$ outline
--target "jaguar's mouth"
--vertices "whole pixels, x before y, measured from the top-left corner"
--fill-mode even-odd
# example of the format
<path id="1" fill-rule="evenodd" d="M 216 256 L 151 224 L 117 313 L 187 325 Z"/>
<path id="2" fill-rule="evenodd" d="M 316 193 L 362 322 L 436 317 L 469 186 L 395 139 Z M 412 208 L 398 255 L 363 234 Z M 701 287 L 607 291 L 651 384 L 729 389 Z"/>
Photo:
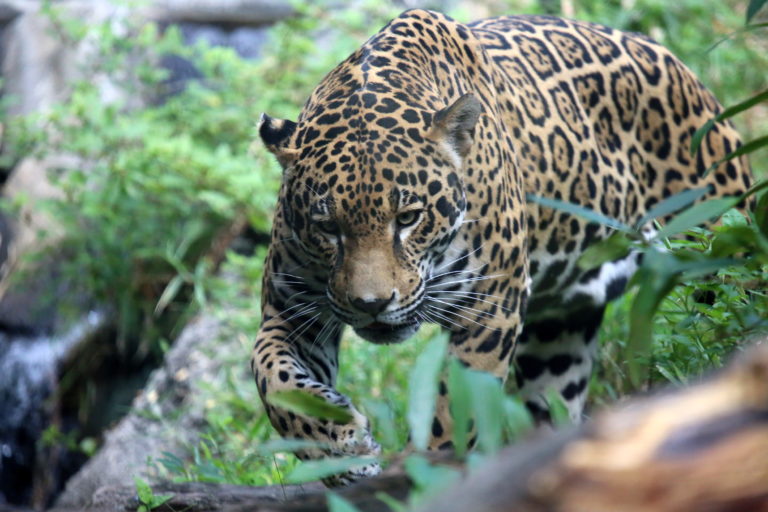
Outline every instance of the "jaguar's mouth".
<path id="1" fill-rule="evenodd" d="M 421 323 L 417 320 L 412 320 L 402 324 L 391 324 L 375 321 L 365 326 L 354 328 L 355 332 L 361 337 L 373 343 L 384 344 L 399 343 L 412 336 L 418 329 Z"/>

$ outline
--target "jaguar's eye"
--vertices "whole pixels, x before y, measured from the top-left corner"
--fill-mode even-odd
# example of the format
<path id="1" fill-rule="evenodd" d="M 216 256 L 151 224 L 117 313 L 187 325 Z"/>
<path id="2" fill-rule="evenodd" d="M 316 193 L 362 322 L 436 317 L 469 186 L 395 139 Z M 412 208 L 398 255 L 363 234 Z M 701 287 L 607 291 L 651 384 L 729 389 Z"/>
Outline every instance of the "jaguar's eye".
<path id="1" fill-rule="evenodd" d="M 327 234 L 332 235 L 336 235 L 340 233 L 340 229 L 338 224 L 334 221 L 330 220 L 326 220 L 322 221 L 318 221 L 317 226 L 319 230 Z"/>
<path id="2" fill-rule="evenodd" d="M 407 227 L 412 225 L 416 223 L 420 217 L 421 211 L 419 210 L 410 210 L 403 212 L 399 213 L 396 217 L 396 222 L 399 227 Z"/>

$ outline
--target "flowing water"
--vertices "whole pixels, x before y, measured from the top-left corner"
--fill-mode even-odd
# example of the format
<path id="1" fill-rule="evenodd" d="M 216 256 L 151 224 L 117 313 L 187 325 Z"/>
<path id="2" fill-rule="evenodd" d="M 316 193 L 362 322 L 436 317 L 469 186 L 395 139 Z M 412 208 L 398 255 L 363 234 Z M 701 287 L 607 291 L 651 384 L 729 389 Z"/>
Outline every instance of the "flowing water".
<path id="1" fill-rule="evenodd" d="M 106 317 L 101 313 L 92 311 L 74 325 L 61 336 L 39 336 L 11 335 L 0 331 L 0 502 L 23 503 L 28 499 L 36 455 L 36 442 L 50 422 L 51 411 L 47 408 L 46 400 L 55 389 L 60 363 L 75 345 L 91 336 L 103 326 Z"/>

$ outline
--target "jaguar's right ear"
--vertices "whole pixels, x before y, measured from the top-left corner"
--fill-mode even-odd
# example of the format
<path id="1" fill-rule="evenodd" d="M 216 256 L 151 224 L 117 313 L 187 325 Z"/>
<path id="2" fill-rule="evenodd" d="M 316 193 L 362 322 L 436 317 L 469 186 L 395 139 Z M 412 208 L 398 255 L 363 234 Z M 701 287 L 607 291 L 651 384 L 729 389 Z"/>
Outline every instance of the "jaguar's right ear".
<path id="1" fill-rule="evenodd" d="M 291 165 L 295 160 L 298 154 L 299 150 L 289 146 L 289 141 L 297 126 L 295 122 L 288 120 L 272 118 L 263 112 L 258 122 L 258 132 L 262 141 L 269 151 L 274 154 L 281 165 L 284 169 Z"/>

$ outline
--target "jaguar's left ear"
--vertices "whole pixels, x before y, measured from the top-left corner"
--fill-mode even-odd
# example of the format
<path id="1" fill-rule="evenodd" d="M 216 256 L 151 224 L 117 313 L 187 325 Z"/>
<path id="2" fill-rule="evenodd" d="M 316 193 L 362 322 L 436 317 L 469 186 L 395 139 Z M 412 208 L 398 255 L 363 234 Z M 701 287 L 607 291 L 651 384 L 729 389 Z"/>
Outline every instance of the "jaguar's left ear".
<path id="1" fill-rule="evenodd" d="M 451 105 L 435 113 L 433 117 L 432 132 L 434 137 L 443 137 L 453 147 L 460 157 L 465 157 L 472 145 L 474 128 L 483 110 L 482 104 L 471 92 L 462 96 Z"/>
<path id="2" fill-rule="evenodd" d="M 275 119 L 263 113 L 259 119 L 258 128 L 258 132 L 262 141 L 270 152 L 275 155 L 280 164 L 284 169 L 290 166 L 293 162 L 298 154 L 298 149 L 290 148 L 288 143 L 297 125 L 295 122 L 283 119 Z"/>

